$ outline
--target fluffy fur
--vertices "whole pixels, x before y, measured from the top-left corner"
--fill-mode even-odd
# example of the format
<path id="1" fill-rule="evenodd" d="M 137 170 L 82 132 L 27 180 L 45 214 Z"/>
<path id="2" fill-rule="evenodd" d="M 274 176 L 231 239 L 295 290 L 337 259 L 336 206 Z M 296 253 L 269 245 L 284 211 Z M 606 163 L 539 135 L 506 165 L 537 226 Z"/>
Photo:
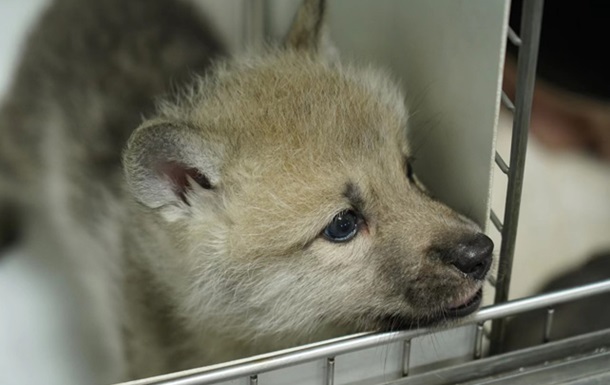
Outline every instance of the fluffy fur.
<path id="1" fill-rule="evenodd" d="M 446 308 L 464 302 L 480 288 L 483 277 L 474 278 L 456 268 L 447 251 L 480 232 L 476 225 L 430 197 L 415 180 L 407 178 L 409 151 L 405 133 L 408 117 L 401 92 L 387 75 L 377 70 L 347 66 L 337 61 L 323 29 L 324 1 L 306 0 L 282 46 L 261 53 L 211 62 L 225 53 L 215 37 L 184 2 L 167 0 L 96 1 L 56 0 L 31 36 L 13 88 L 1 112 L 0 175 L 3 184 L 2 199 L 21 212 L 27 235 L 41 228 L 54 233 L 69 267 L 86 276 L 84 293 L 95 297 L 96 309 L 90 318 L 105 331 L 99 336 L 102 353 L 114 362 L 114 380 L 140 377 L 217 362 L 357 331 L 393 328 L 440 322 L 448 315 Z M 351 208 L 362 216 L 358 234 L 351 242 L 333 243 L 320 235 L 336 215 Z M 165 94 L 155 111 L 153 101 Z M 120 164 L 122 150 L 124 175 Z"/>

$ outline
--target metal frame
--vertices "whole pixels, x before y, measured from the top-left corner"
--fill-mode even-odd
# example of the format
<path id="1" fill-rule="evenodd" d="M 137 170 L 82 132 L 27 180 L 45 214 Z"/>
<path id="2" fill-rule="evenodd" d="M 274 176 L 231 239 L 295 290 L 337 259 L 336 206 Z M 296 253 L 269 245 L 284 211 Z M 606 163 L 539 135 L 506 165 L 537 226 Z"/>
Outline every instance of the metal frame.
<path id="1" fill-rule="evenodd" d="M 413 338 L 430 334 L 439 330 L 423 329 L 385 333 L 363 333 L 276 352 L 243 360 L 125 383 L 135 385 L 204 385 L 243 378 L 243 384 L 258 385 L 259 374 L 318 360 L 324 360 L 326 369 L 320 383 L 330 385 L 335 384 L 335 358 L 348 353 L 399 342 L 404 343 L 401 360 L 403 378 L 385 384 L 400 385 L 466 383 L 520 384 L 541 383 L 549 379 L 574 382 L 574 371 L 592 373 L 591 381 L 582 383 L 608 383 L 610 376 L 607 371 L 603 373 L 610 364 L 610 329 L 560 341 L 548 342 L 553 325 L 554 306 L 594 295 L 610 292 L 610 279 L 596 283 L 556 292 L 507 302 L 512 269 L 523 180 L 528 131 L 535 79 L 535 73 L 542 16 L 543 0 L 524 0 L 521 27 L 521 38 L 509 27 L 507 39 L 519 48 L 516 99 L 514 103 L 502 92 L 501 99 L 504 106 L 514 113 L 513 131 L 509 164 L 496 152 L 495 163 L 508 178 L 508 185 L 503 222 L 491 210 L 490 219 L 502 236 L 497 282 L 491 282 L 496 288 L 495 305 L 484 308 L 464 324 L 476 324 L 472 361 L 410 376 L 411 342 Z M 533 310 L 547 308 L 545 327 L 541 332 L 541 345 L 521 351 L 498 355 L 502 351 L 507 317 Z M 493 322 L 490 340 L 490 357 L 484 358 L 485 325 L 489 320 Z M 261 2 L 251 6 L 259 9 Z M 252 22 L 250 28 L 260 28 Z"/>
<path id="2" fill-rule="evenodd" d="M 143 385 L 205 385 L 239 378 L 250 379 L 250 384 L 257 384 L 257 375 L 271 371 L 316 360 L 327 360 L 329 364 L 323 384 L 330 385 L 334 384 L 334 373 L 332 364 L 337 356 L 356 351 L 401 341 L 405 341 L 405 354 L 403 358 L 405 365 L 404 375 L 408 374 L 409 341 L 417 337 L 437 331 L 429 329 L 417 329 L 413 330 L 384 333 L 364 333 L 277 352 L 263 356 L 244 360 L 236 364 L 228 363 L 216 369 L 208 369 L 204 368 L 175 373 L 131 382 L 124 384 Z M 595 295 L 610 292 L 610 279 L 604 281 L 543 295 L 513 301 L 484 308 L 466 323 L 481 325 L 490 320 L 499 319 L 537 309 L 548 308 L 558 304 L 576 300 Z M 478 337 L 473 343 L 478 347 L 482 341 L 483 336 L 481 332 Z M 542 334 L 541 341 L 546 336 Z"/>
<path id="3" fill-rule="evenodd" d="M 508 40 L 519 48 L 517 68 L 516 99 L 514 105 L 503 91 L 501 101 L 510 110 L 514 112 L 513 128 L 510 161 L 509 167 L 497 152 L 495 158 L 498 167 L 508 176 L 508 185 L 504 216 L 504 223 L 500 222 L 496 214 L 491 210 L 491 221 L 501 233 L 502 238 L 494 304 L 507 302 L 509 291 L 518 224 L 526 154 L 528 132 L 534 88 L 540 32 L 542 20 L 543 0 L 525 0 L 523 4 L 521 23 L 521 38 L 509 27 Z M 492 325 L 491 346 L 491 353 L 497 353 L 501 351 L 505 334 L 505 320 L 499 319 Z"/>
<path id="4" fill-rule="evenodd" d="M 456 365 L 439 370 L 401 379 L 384 384 L 387 385 L 446 385 L 458 383 L 463 384 L 493 384 L 528 385 L 535 384 L 564 383 L 574 384 L 577 380 L 579 385 L 590 384 L 602 385 L 610 383 L 610 373 L 608 369 L 610 365 L 610 329 L 605 330 L 542 345 L 510 353 Z"/>

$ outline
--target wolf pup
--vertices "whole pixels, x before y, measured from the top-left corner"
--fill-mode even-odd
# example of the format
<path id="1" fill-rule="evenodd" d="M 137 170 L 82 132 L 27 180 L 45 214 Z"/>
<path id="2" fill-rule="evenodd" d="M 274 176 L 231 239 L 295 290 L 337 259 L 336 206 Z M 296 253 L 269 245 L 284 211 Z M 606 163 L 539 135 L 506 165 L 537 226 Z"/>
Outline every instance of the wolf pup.
<path id="1" fill-rule="evenodd" d="M 114 360 L 115 380 L 141 377 L 223 361 L 358 331 L 387 330 L 435 324 L 472 314 L 481 303 L 481 287 L 491 265 L 493 244 L 475 224 L 429 196 L 414 176 L 406 134 L 408 115 L 400 89 L 382 72 L 338 63 L 324 27 L 325 1 L 304 0 L 282 46 L 259 54 L 226 59 L 221 45 L 191 7 L 179 0 L 56 0 L 31 35 L 11 91 L 1 112 L 1 198 L 22 213 L 25 234 L 52 234 L 66 260 L 81 267 L 84 287 L 96 300 L 91 318 L 103 326 L 100 339 Z"/>

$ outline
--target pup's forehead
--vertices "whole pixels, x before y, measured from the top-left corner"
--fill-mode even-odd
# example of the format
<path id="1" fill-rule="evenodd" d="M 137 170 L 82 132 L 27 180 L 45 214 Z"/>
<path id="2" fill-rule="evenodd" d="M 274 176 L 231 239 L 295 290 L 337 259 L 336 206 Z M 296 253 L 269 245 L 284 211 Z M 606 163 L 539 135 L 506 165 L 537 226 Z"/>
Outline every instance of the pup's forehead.
<path id="1" fill-rule="evenodd" d="M 209 121 L 213 122 L 211 129 L 227 136 L 243 151 L 254 150 L 258 153 L 269 146 L 277 156 L 282 150 L 293 151 L 305 146 L 309 152 L 314 148 L 320 156 L 327 152 L 334 153 L 340 146 L 346 151 L 378 150 L 387 143 L 397 144 L 404 141 L 404 132 L 407 117 L 401 93 L 385 75 L 376 71 L 344 67 L 337 63 L 325 63 L 305 55 L 287 52 L 259 62 L 246 61 L 233 68 L 220 69 L 210 91 L 196 110 L 194 119 L 210 129 Z"/>

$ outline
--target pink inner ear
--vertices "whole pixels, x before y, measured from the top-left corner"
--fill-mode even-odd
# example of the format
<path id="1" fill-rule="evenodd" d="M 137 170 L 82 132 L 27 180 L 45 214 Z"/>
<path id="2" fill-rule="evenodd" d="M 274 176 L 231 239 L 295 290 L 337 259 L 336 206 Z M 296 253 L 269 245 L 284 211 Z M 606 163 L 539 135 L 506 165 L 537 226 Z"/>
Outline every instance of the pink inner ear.
<path id="1" fill-rule="evenodd" d="M 169 179 L 172 185 L 172 189 L 177 196 L 184 202 L 188 204 L 186 197 L 186 195 L 191 187 L 187 175 L 189 177 L 203 188 L 211 190 L 212 186 L 208 178 L 197 169 L 192 167 L 187 166 L 178 162 L 169 161 L 163 163 L 158 167 L 158 171 Z"/>

